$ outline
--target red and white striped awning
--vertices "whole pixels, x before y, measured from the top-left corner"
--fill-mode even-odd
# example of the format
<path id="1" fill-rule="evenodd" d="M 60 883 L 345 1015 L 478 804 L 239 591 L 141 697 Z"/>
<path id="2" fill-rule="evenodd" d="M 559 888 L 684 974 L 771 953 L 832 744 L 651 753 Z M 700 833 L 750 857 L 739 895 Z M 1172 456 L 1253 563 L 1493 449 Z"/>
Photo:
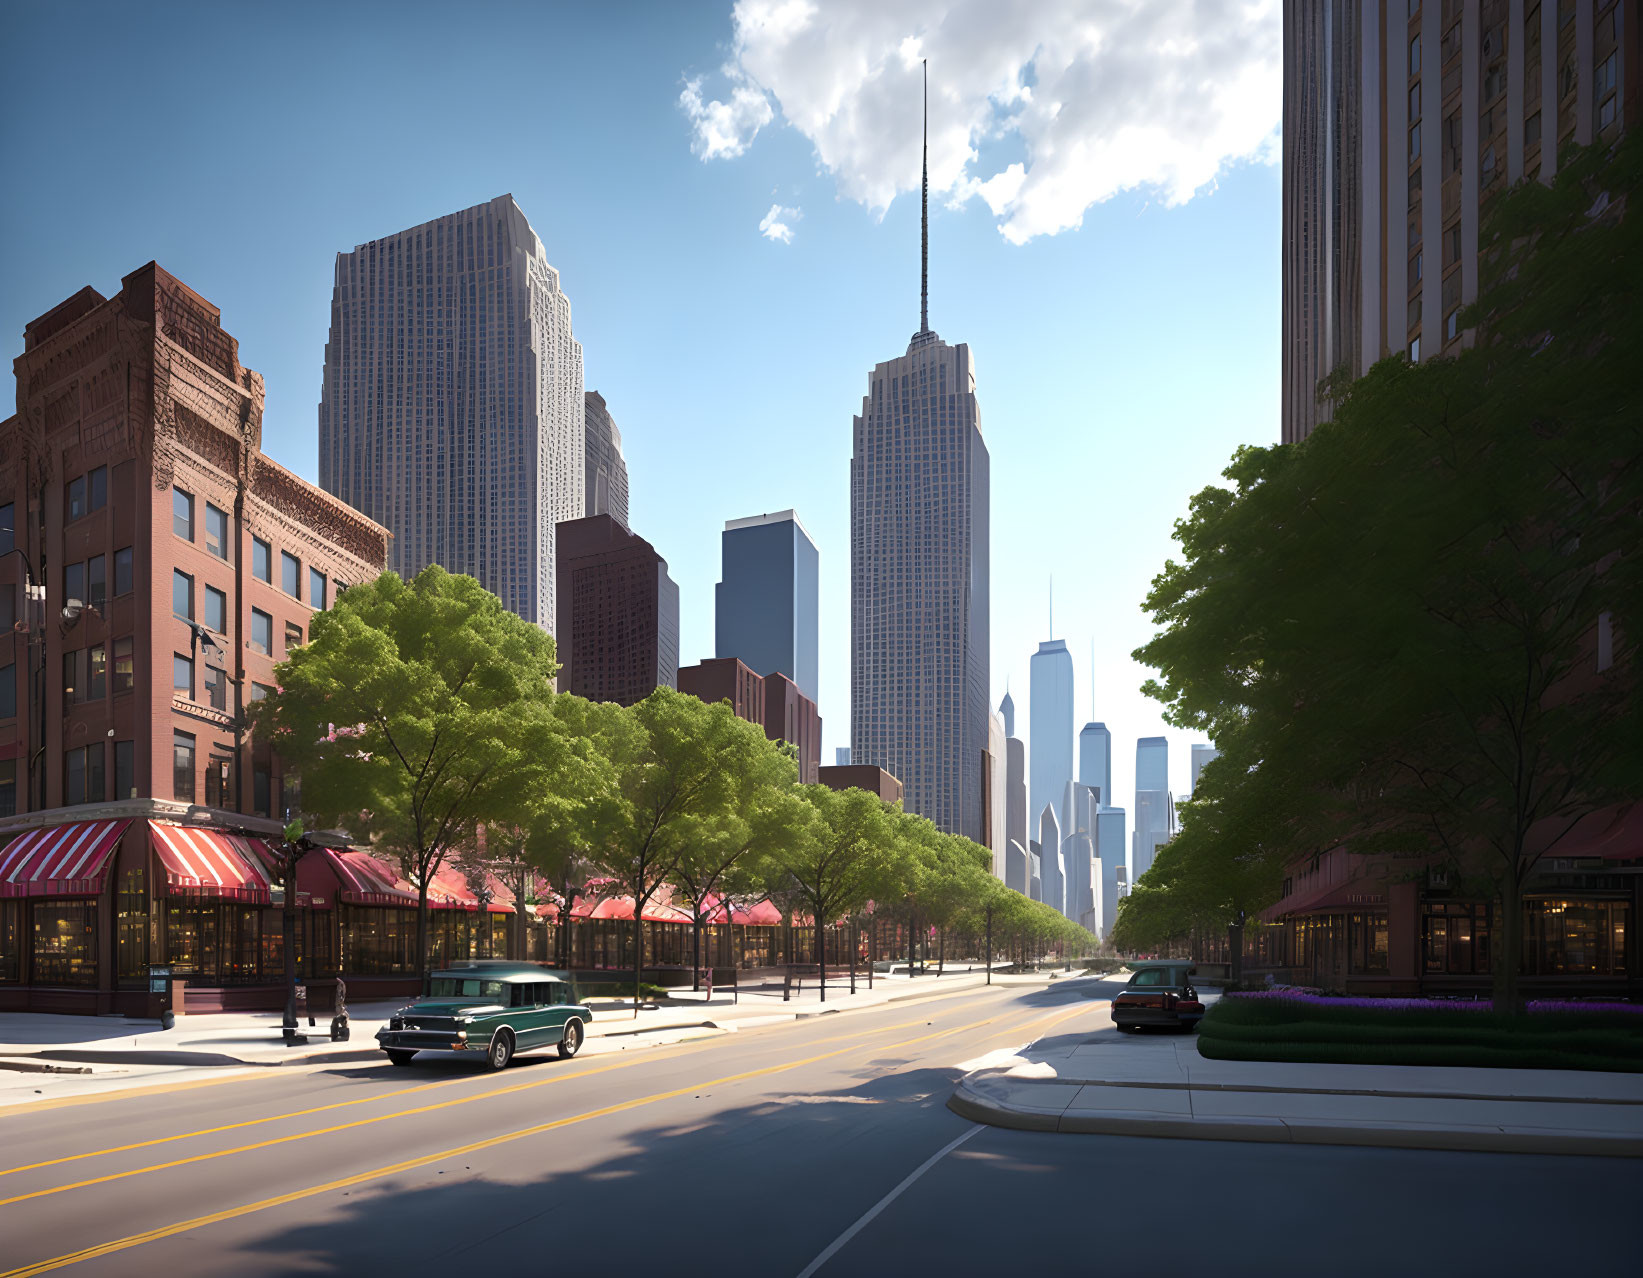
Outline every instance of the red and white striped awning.
<path id="1" fill-rule="evenodd" d="M 25 831 L 0 851 L 0 897 L 55 896 L 95 896 L 102 892 L 111 855 L 130 823 L 129 819 L 70 823 Z"/>
<path id="2" fill-rule="evenodd" d="M 395 868 L 368 853 L 358 850 L 323 849 L 322 854 L 338 875 L 341 899 L 351 904 L 363 904 L 397 906 L 416 906 L 417 894 L 408 888 Z"/>
<path id="3" fill-rule="evenodd" d="M 266 851 L 256 845 L 261 841 L 216 830 L 150 822 L 151 845 L 165 867 L 169 893 L 217 897 L 255 904 L 268 904 L 271 900 L 271 879 Z"/>

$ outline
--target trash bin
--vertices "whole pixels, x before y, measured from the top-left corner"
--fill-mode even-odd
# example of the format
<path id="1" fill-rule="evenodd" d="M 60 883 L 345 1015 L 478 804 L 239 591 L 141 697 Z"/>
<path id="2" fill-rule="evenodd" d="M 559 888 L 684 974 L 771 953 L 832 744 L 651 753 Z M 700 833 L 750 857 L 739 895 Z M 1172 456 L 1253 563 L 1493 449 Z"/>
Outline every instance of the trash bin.
<path id="1" fill-rule="evenodd" d="M 174 999 L 174 981 L 171 966 L 149 965 L 149 990 L 151 1007 L 157 1005 L 158 1015 L 163 1029 L 172 1029 L 175 1022 Z"/>

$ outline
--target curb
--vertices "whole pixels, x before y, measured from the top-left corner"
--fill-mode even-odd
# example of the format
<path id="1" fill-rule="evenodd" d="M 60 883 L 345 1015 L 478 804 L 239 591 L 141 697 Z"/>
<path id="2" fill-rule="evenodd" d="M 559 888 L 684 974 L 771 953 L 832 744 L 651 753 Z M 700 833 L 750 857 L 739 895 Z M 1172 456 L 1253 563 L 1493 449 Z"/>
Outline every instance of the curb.
<path id="1" fill-rule="evenodd" d="M 91 1068 L 68 1065 L 58 1065 L 32 1060 L 0 1059 L 0 1070 L 30 1073 L 89 1075 L 94 1072 Z"/>
<path id="2" fill-rule="evenodd" d="M 1141 1116 L 1132 1111 L 1080 1111 L 1072 1115 L 1056 1109 L 1002 1104 L 981 1098 L 962 1081 L 947 1100 L 948 1109 L 976 1123 L 1009 1129 L 1055 1133 L 1119 1135 L 1155 1138 L 1419 1149 L 1429 1150 L 1643 1158 L 1643 1137 L 1516 1127 L 1400 1125 L 1367 1121 L 1352 1124 L 1255 1116 L 1206 1118 L 1170 1116 Z"/>

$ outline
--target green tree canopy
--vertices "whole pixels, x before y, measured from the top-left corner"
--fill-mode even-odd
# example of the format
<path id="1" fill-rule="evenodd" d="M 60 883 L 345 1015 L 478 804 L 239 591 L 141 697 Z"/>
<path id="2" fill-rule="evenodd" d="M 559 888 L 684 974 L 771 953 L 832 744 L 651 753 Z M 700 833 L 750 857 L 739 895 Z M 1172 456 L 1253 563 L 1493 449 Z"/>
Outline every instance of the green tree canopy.
<path id="1" fill-rule="evenodd" d="M 556 667 L 552 638 L 508 611 L 473 579 L 430 566 L 408 583 L 392 572 L 342 593 L 331 610 L 313 614 L 309 640 L 276 668 L 279 690 L 255 706 L 256 722 L 301 780 L 303 812 L 321 823 L 338 826 L 392 855 L 419 893 L 418 952 L 423 971 L 427 960 L 427 895 L 431 881 L 452 852 L 470 842 L 479 823 L 520 824 L 527 819 L 536 796 L 558 787 L 572 752 L 551 708 Z"/>

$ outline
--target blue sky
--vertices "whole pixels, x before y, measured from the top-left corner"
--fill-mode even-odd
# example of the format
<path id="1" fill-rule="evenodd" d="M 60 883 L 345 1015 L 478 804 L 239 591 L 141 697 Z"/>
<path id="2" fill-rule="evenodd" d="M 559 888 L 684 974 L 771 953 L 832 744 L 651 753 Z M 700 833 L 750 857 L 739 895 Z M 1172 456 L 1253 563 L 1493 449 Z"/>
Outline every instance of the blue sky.
<path id="1" fill-rule="evenodd" d="M 931 327 L 975 351 L 983 431 L 992 455 L 992 654 L 994 703 L 1011 687 L 1025 735 L 1028 658 L 1048 632 L 1048 582 L 1055 580 L 1055 630 L 1075 655 L 1078 723 L 1095 713 L 1115 734 L 1115 790 L 1130 790 L 1135 737 L 1167 732 L 1174 788 L 1186 791 L 1188 734 L 1165 729 L 1128 654 L 1151 633 L 1139 603 L 1172 549 L 1171 526 L 1240 444 L 1276 439 L 1279 377 L 1279 168 L 1246 140 L 1278 120 L 1268 10 L 1203 46 L 1173 80 L 1146 69 L 1151 31 L 1123 0 L 1055 0 L 1106 41 L 1005 29 L 1045 18 L 1051 7 L 873 4 L 829 32 L 753 25 L 761 0 L 747 0 L 739 22 L 727 2 L 681 5 L 9 5 L 0 12 L 0 43 L 13 53 L 0 88 L 0 140 L 11 182 L 0 212 L 0 329 L 17 355 L 24 323 L 87 283 L 110 295 L 123 275 L 153 258 L 218 305 L 246 363 L 266 377 L 265 450 L 314 479 L 317 404 L 335 252 L 508 191 L 514 193 L 562 275 L 591 388 L 603 392 L 622 430 L 631 476 L 633 526 L 664 554 L 682 591 L 682 660 L 710 657 L 719 532 L 726 519 L 794 506 L 821 545 L 824 759 L 848 739 L 848 468 L 851 424 L 874 363 L 903 353 L 918 312 L 917 100 L 908 39 L 932 62 Z M 1126 66 L 1093 60 L 1092 48 L 1128 50 L 1149 84 L 1178 85 L 1178 96 L 1150 103 L 1122 88 Z M 728 119 L 733 142 L 706 143 L 681 94 Z M 850 40 L 884 73 L 852 83 Z M 786 243 L 759 233 L 774 205 L 792 234 Z M 1095 101 L 1077 87 L 1088 70 L 1107 96 Z M 1202 84 L 1226 67 L 1221 99 Z M 1027 91 L 998 88 L 999 67 Z"/>

